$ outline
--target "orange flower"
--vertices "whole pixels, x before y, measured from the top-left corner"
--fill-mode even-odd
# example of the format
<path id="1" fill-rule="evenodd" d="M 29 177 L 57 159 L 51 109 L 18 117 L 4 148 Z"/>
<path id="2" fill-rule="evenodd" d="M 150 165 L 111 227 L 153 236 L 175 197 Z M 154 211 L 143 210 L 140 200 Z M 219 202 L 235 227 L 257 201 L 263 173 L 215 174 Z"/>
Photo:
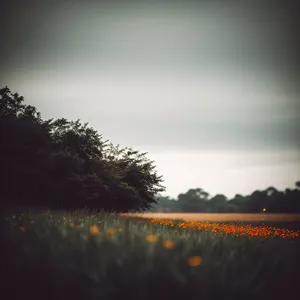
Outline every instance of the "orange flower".
<path id="1" fill-rule="evenodd" d="M 152 243 L 152 244 L 157 242 L 157 237 L 154 235 L 149 235 L 147 236 L 146 237 L 146 241 L 150 243 Z"/>
<path id="2" fill-rule="evenodd" d="M 99 234 L 99 230 L 97 226 L 93 225 L 95 226 L 91 226 L 89 231 L 91 235 L 95 236 Z"/>
<path id="3" fill-rule="evenodd" d="M 188 262 L 189 265 L 193 267 L 200 266 L 202 262 L 202 258 L 199 256 L 191 256 L 193 257 L 189 257 Z"/>
<path id="4" fill-rule="evenodd" d="M 170 249 L 174 247 L 174 242 L 170 240 L 167 240 L 163 241 L 163 246 L 168 249 Z"/>
<path id="5" fill-rule="evenodd" d="M 25 231 L 25 227 L 24 226 L 20 226 L 19 229 L 24 232 Z"/>
<path id="6" fill-rule="evenodd" d="M 106 230 L 106 234 L 109 236 L 113 236 L 115 234 L 116 230 L 113 228 L 109 228 Z"/>

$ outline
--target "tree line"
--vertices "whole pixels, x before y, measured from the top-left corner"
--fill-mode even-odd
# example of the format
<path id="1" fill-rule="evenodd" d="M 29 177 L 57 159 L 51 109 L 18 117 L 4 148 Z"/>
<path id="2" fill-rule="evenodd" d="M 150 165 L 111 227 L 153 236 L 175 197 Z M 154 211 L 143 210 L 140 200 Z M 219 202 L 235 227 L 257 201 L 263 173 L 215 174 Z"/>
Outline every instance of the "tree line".
<path id="1" fill-rule="evenodd" d="M 237 193 L 232 199 L 227 199 L 227 197 L 222 194 L 218 194 L 212 197 L 207 192 L 200 188 L 190 189 L 185 193 L 182 193 L 178 195 L 177 199 L 172 199 L 167 196 L 159 196 L 156 204 L 154 204 L 150 210 L 152 212 L 191 212 L 195 213 L 199 212 L 212 213 L 258 213 L 263 212 L 268 213 L 300 213 L 300 181 L 296 181 L 294 189 L 285 189 L 284 191 L 280 191 L 273 187 L 269 187 L 264 190 L 255 190 L 252 194 L 244 196 Z"/>
<path id="2" fill-rule="evenodd" d="M 157 175 L 154 162 L 147 159 L 146 154 L 129 148 L 120 149 L 119 145 L 115 146 L 107 140 L 103 142 L 103 137 L 87 123 L 82 124 L 80 120 L 70 121 L 64 118 L 43 120 L 39 111 L 33 106 L 24 104 L 24 98 L 17 93 L 12 93 L 7 86 L 0 89 L 0 163 L 2 176 L 0 181 L 1 203 L 2 209 L 13 206 L 42 207 L 53 209 L 79 209 L 84 208 L 118 212 L 139 211 L 147 209 L 157 201 L 156 195 L 164 190 L 162 176 Z"/>

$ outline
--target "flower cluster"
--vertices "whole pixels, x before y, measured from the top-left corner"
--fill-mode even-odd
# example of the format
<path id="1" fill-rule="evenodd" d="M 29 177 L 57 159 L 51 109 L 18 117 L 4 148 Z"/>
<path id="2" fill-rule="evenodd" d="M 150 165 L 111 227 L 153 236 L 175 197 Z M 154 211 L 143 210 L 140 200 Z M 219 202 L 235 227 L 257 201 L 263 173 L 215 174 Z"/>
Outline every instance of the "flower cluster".
<path id="1" fill-rule="evenodd" d="M 300 231 L 283 228 L 278 228 L 270 226 L 255 226 L 251 224 L 238 224 L 218 223 L 214 223 L 191 221 L 183 221 L 175 222 L 171 220 L 153 219 L 149 219 L 149 224 L 156 224 L 169 227 L 180 229 L 189 229 L 204 230 L 214 232 L 214 233 L 231 234 L 238 236 L 263 237 L 267 238 L 268 237 L 292 238 L 296 238 L 300 236 Z"/>

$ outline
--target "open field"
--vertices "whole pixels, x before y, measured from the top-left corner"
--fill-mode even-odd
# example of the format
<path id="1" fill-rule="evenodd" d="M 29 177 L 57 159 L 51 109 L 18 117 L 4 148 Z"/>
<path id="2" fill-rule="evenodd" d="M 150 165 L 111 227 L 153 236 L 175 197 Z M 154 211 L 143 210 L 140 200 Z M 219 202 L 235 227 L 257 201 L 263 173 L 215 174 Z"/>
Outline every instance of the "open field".
<path id="1" fill-rule="evenodd" d="M 300 214 L 270 214 L 266 213 L 252 214 L 244 214 L 236 213 L 226 214 L 214 213 L 216 214 L 208 213 L 142 213 L 136 215 L 146 218 L 175 219 L 179 219 L 187 221 L 199 221 L 222 222 L 236 222 L 234 221 L 243 222 L 258 222 L 262 221 L 269 222 L 300 222 Z M 135 215 L 133 214 L 124 214 L 127 215 Z"/>
<path id="2" fill-rule="evenodd" d="M 5 299 L 92 299 L 152 299 L 273 299 L 292 298 L 298 291 L 298 283 L 300 264 L 300 231 L 270 226 L 259 226 L 229 223 L 217 221 L 218 214 L 213 221 L 179 221 L 160 217 L 152 218 L 129 217 L 115 214 L 76 212 L 47 212 L 36 213 L 11 213 L 1 216 L 0 228 L 2 245 L 1 270 L 6 280 L 1 282 Z"/>

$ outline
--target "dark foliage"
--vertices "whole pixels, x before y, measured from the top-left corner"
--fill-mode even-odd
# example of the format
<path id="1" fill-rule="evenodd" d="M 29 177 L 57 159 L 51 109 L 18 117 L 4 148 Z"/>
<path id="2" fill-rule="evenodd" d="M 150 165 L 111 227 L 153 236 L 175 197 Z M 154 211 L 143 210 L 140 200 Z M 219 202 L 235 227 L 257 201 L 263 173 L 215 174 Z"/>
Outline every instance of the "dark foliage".
<path id="1" fill-rule="evenodd" d="M 140 153 L 130 148 L 120 149 L 103 140 L 96 130 L 78 121 L 69 121 L 63 118 L 55 120 L 43 120 L 40 113 L 32 106 L 24 104 L 24 99 L 16 93 L 12 94 L 9 87 L 0 89 L 0 144 L 1 190 L 2 206 L 36 206 L 54 209 L 73 209 L 84 208 L 109 211 L 125 212 L 135 210 L 144 210 L 150 207 L 152 203 L 156 203 L 155 195 L 165 189 L 161 184 L 163 178 L 157 175 L 153 161 L 149 161 L 146 157 L 146 153 Z"/>
<path id="2" fill-rule="evenodd" d="M 300 186 L 299 181 L 295 183 L 295 189 L 287 189 L 284 191 L 279 191 L 273 187 L 270 187 L 265 190 L 260 191 L 256 190 L 250 195 L 244 196 L 237 194 L 231 199 L 227 199 L 224 195 L 220 194 L 210 197 L 208 193 L 199 188 L 189 190 L 184 194 L 179 194 L 177 200 L 167 197 L 159 196 L 157 203 L 153 205 L 151 211 L 176 212 L 187 212 L 224 213 L 300 213 Z"/>

